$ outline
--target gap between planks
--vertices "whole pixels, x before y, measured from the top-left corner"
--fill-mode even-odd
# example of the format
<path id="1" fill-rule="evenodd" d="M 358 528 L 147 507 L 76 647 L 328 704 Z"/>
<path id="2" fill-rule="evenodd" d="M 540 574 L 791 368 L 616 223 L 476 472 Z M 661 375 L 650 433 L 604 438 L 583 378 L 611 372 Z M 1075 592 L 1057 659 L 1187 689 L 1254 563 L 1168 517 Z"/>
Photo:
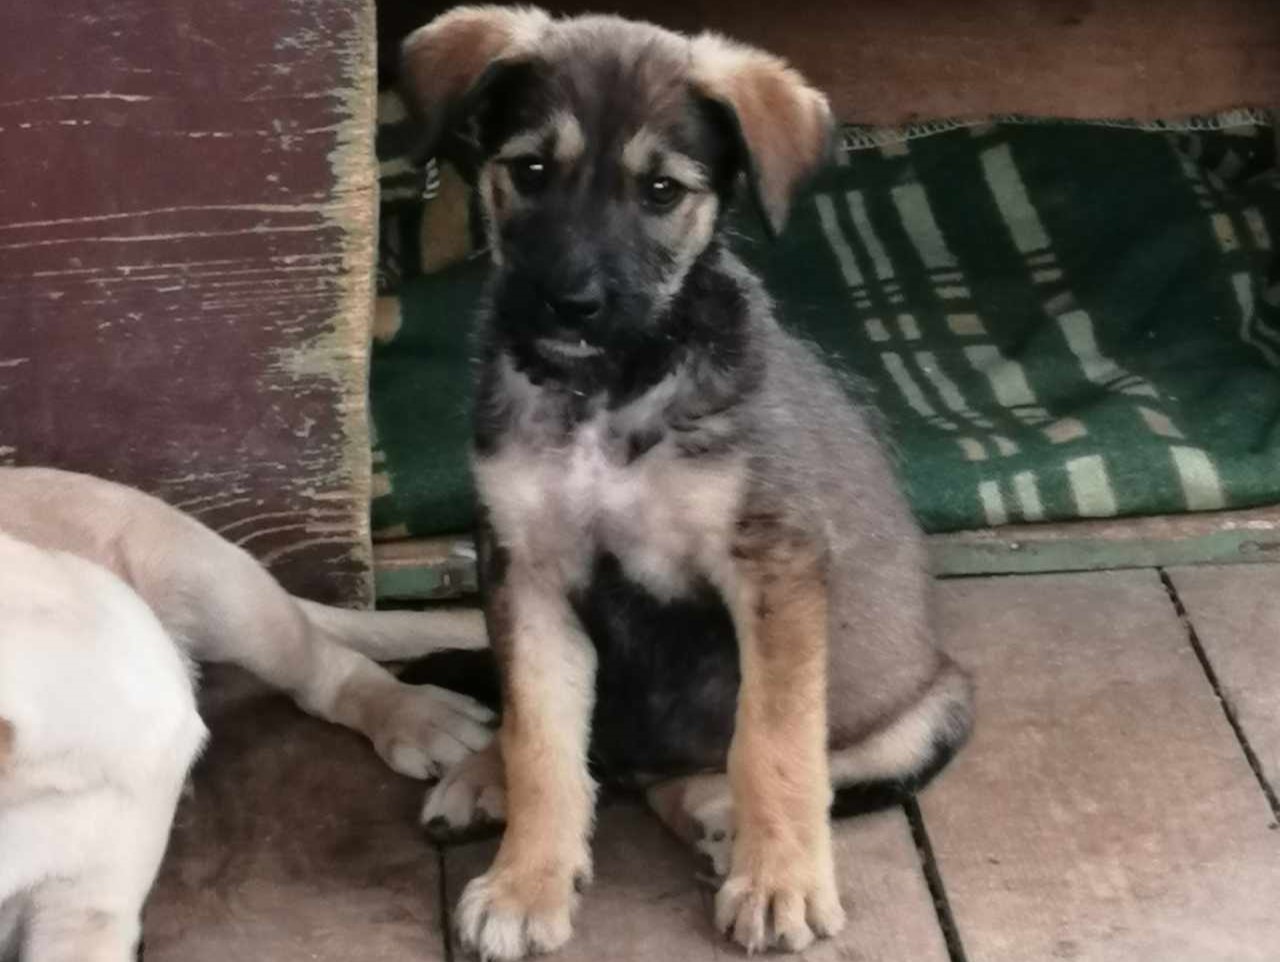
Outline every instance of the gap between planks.
<path id="1" fill-rule="evenodd" d="M 1163 586 L 1186 632 L 1188 641 L 1227 720 L 1250 768 L 1270 807 L 1274 819 L 1280 824 L 1280 800 L 1264 772 L 1258 756 L 1232 703 L 1224 694 L 1223 688 L 1216 671 L 1201 641 L 1195 624 L 1181 598 L 1173 580 L 1165 569 L 1161 568 L 1159 574 Z"/>

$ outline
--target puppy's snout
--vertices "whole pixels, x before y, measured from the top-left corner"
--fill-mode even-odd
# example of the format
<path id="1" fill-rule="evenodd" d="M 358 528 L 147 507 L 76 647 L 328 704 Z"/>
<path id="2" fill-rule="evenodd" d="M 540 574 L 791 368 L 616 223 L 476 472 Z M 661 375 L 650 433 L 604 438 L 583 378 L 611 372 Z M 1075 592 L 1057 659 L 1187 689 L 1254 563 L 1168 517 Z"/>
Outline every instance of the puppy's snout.
<path id="1" fill-rule="evenodd" d="M 603 286 L 598 279 L 590 278 L 576 284 L 543 290 L 542 295 L 546 304 L 563 324 L 575 326 L 580 326 L 598 319 L 603 312 L 605 300 L 605 294 Z"/>

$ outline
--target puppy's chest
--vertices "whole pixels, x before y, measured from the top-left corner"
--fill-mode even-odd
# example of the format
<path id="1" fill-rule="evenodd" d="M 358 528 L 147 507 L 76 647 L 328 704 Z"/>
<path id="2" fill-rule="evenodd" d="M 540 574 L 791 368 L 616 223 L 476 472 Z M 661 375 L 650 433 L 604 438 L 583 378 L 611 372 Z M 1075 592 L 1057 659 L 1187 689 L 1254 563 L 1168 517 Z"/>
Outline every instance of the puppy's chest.
<path id="1" fill-rule="evenodd" d="M 518 441 L 478 466 L 479 485 L 499 538 L 510 547 L 544 563 L 559 562 L 568 583 L 581 586 L 590 575 L 591 564 L 602 552 L 615 556 L 629 575 L 661 597 L 681 594 L 693 577 L 707 574 L 724 553 L 738 513 L 743 477 L 740 462 L 731 458 L 688 458 L 665 439 L 640 452 L 636 439 L 614 431 L 605 416 L 576 427 L 565 446 L 543 447 Z"/>

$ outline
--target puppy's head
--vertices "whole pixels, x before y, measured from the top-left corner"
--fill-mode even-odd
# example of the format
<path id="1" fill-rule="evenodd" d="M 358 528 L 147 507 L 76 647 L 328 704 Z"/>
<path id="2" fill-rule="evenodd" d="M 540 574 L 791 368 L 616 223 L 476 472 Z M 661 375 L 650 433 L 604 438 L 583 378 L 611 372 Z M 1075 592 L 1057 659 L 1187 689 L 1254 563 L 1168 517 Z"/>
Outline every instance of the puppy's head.
<path id="1" fill-rule="evenodd" d="M 408 37 L 404 49 L 404 78 L 437 150 L 463 154 L 474 173 L 498 276 L 495 304 L 500 333 L 550 364 L 571 367 L 620 351 L 677 338 L 670 308 L 702 254 L 711 245 L 739 178 L 747 178 L 770 231 L 781 231 L 796 187 L 826 159 L 831 123 L 826 100 L 780 60 L 710 34 L 691 39 L 648 25 L 604 16 L 554 20 L 538 9 L 465 6 L 442 16 Z"/>

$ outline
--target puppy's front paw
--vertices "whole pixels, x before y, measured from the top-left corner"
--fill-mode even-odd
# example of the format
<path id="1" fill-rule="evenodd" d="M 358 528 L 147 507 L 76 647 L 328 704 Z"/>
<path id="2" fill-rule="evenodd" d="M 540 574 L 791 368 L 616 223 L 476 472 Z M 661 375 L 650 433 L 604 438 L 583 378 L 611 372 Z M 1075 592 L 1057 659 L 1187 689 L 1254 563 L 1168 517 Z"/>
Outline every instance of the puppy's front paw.
<path id="1" fill-rule="evenodd" d="M 715 920 L 718 928 L 751 953 L 772 949 L 797 953 L 809 946 L 816 937 L 828 937 L 840 931 L 845 923 L 845 915 L 840 903 L 833 872 L 830 867 L 814 872 L 801 854 L 791 859 L 761 859 L 740 875 L 738 866 L 716 895 Z"/>
<path id="2" fill-rule="evenodd" d="M 526 870 L 494 868 L 468 883 L 459 903 L 457 913 L 457 929 L 463 948 L 475 954 L 484 962 L 506 962 L 552 951 L 564 945 L 572 935 L 572 916 L 576 903 L 577 877 L 585 884 L 587 871 L 562 871 L 558 868 L 537 868 Z"/>
<path id="3" fill-rule="evenodd" d="M 441 781 L 429 792 L 420 817 L 421 823 L 432 836 L 445 840 L 488 834 L 499 827 L 505 819 L 505 785 L 500 752 L 495 741 L 488 746 L 462 761 L 447 772 Z"/>
<path id="4" fill-rule="evenodd" d="M 492 711 L 466 696 L 432 685 L 412 686 L 404 685 L 394 703 L 369 734 L 377 751 L 392 769 L 409 777 L 423 779 L 438 777 L 447 769 L 487 746 L 492 740 L 495 717 Z"/>

